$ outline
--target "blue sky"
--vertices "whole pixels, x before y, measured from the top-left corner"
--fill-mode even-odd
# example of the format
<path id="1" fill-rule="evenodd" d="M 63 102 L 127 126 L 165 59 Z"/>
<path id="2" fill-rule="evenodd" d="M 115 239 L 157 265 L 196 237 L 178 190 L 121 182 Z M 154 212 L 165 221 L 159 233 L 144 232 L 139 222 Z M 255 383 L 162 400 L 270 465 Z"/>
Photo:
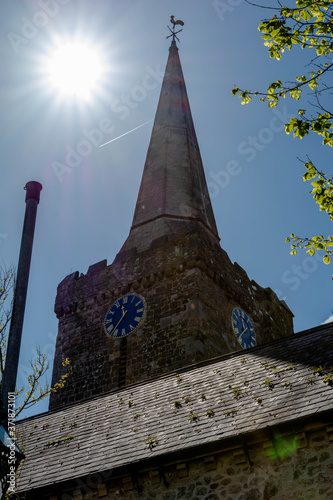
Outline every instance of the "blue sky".
<path id="1" fill-rule="evenodd" d="M 270 60 L 257 28 L 265 12 L 247 5 L 244 0 L 198 1 L 188 0 L 163 2 L 154 0 L 117 2 L 108 0 L 55 0 L 51 2 L 21 0 L 2 4 L 0 20 L 1 39 L 0 60 L 2 73 L 0 102 L 1 116 L 0 252 L 2 262 L 17 264 L 25 206 L 23 186 L 32 179 L 43 184 L 37 220 L 18 380 L 21 384 L 36 343 L 48 354 L 52 366 L 57 327 L 57 320 L 53 311 L 57 285 L 66 275 L 77 270 L 85 274 L 89 266 L 106 258 L 110 265 L 126 238 L 130 228 L 152 126 L 170 42 L 167 26 L 171 13 L 185 22 L 179 49 L 194 121 L 222 246 L 247 272 L 250 278 L 265 287 L 270 287 L 285 300 L 295 315 L 294 324 L 296 332 L 319 325 L 332 315 L 332 268 L 306 253 L 292 257 L 285 239 L 291 232 L 299 235 L 330 234 L 331 226 L 327 217 L 319 212 L 309 193 L 310 185 L 302 181 L 303 168 L 297 157 L 305 159 L 307 154 L 325 170 L 331 163 L 331 151 L 322 147 L 320 139 L 308 137 L 300 141 L 285 135 L 283 125 L 301 105 L 286 99 L 275 111 L 257 101 L 243 107 L 231 94 L 232 86 L 256 90 L 264 89 L 277 78 L 289 80 L 303 72 L 306 55 L 299 50 L 289 53 L 280 61 Z M 55 35 L 64 38 L 79 37 L 98 47 L 108 69 L 100 89 L 89 102 L 62 98 L 45 82 L 44 67 Z M 82 156 L 82 142 L 95 134 L 105 142 L 123 136 L 101 148 L 93 144 Z M 47 410 L 47 402 L 33 408 L 32 413 Z M 70 167 L 60 174 L 54 163 Z M 71 163 L 68 154 L 77 152 Z M 14 44 L 12 32 L 20 37 Z"/>

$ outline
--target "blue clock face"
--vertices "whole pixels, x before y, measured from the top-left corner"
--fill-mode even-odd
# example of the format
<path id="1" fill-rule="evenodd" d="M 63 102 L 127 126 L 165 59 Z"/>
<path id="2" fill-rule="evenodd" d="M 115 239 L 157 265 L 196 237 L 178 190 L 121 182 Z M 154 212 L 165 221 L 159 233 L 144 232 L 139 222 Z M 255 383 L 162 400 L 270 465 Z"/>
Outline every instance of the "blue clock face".
<path id="1" fill-rule="evenodd" d="M 252 324 L 250 319 L 247 315 L 243 310 L 239 308 L 235 308 L 232 313 L 232 326 L 235 334 L 239 343 L 243 349 L 245 349 L 256 346 L 256 335 Z"/>
<path id="2" fill-rule="evenodd" d="M 143 322 L 145 314 L 145 299 L 139 295 L 134 293 L 131 293 L 121 297 L 112 304 L 106 315 L 104 324 L 107 335 L 114 338 L 121 338 L 126 336 L 138 329 Z"/>

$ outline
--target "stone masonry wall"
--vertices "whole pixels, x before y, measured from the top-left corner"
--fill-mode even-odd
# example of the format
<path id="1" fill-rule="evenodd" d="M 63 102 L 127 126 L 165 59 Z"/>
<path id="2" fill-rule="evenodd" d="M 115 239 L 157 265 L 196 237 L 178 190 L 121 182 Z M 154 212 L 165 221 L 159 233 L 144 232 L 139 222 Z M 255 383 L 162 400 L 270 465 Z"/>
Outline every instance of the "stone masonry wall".
<path id="1" fill-rule="evenodd" d="M 59 319 L 59 327 L 54 364 L 52 384 L 56 383 L 63 371 L 61 364 L 64 357 L 70 358 L 72 373 L 64 388 L 51 396 L 50 409 L 54 408 L 118 388 L 120 383 L 120 367 L 122 362 L 126 363 L 126 384 L 130 384 L 230 352 L 241 349 L 230 325 L 233 307 L 241 307 L 250 316 L 257 334 L 257 343 L 261 344 L 293 333 L 291 312 L 282 304 L 270 289 L 264 289 L 248 278 L 244 270 L 236 264 L 232 264 L 226 253 L 202 234 L 188 234 L 170 242 L 165 240 L 156 242 L 150 249 L 139 254 L 133 252 L 120 255 L 110 267 L 103 261 L 90 267 L 86 275 L 71 274 L 60 283 L 56 300 L 55 311 Z M 108 338 L 104 330 L 104 317 L 114 300 L 131 291 L 141 294 L 145 298 L 147 305 L 146 319 L 141 328 L 127 337 L 126 360 L 121 360 L 121 339 Z"/>

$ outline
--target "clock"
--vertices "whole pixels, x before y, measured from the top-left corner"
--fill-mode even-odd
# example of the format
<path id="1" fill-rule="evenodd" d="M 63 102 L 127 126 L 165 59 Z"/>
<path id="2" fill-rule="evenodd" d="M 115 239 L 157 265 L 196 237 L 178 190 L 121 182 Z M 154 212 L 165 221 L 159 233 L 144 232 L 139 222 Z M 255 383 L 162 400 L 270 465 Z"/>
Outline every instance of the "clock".
<path id="1" fill-rule="evenodd" d="M 246 313 L 242 309 L 238 308 L 234 308 L 232 315 L 232 324 L 233 330 L 241 347 L 245 349 L 256 346 L 256 335 L 252 324 L 250 319 Z"/>
<path id="2" fill-rule="evenodd" d="M 104 323 L 105 330 L 108 336 L 115 338 L 122 338 L 137 330 L 142 325 L 145 316 L 146 306 L 144 298 L 138 294 L 130 293 L 119 298 L 114 302 L 107 312 Z"/>

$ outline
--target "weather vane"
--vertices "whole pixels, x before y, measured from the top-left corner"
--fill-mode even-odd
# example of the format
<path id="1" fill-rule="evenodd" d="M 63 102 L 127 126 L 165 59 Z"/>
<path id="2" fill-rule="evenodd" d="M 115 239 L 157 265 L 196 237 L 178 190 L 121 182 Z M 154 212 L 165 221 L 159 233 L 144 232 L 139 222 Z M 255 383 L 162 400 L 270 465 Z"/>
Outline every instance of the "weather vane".
<path id="1" fill-rule="evenodd" d="M 175 22 L 174 15 L 171 15 L 170 21 L 173 25 L 173 29 L 172 29 L 168 26 L 167 26 L 169 30 L 171 33 L 172 34 L 166 37 L 167 39 L 171 37 L 171 36 L 173 37 L 173 41 L 175 41 L 175 38 L 180 42 L 179 38 L 176 35 L 182 31 L 182 29 L 178 30 L 180 31 L 175 31 L 175 26 L 178 25 L 184 26 L 184 22 L 181 20 L 176 20 Z"/>

